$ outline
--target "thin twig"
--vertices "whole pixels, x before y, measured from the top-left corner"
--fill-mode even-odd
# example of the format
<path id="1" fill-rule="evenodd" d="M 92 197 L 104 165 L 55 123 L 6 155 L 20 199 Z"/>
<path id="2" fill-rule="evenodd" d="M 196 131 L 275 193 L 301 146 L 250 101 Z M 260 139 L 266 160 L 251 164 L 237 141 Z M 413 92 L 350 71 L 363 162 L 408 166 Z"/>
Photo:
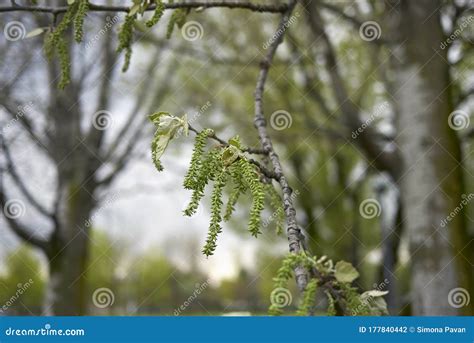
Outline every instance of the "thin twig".
<path id="1" fill-rule="evenodd" d="M 262 149 L 247 147 L 245 147 L 241 150 L 250 154 L 258 154 L 263 155 L 267 153 Z M 224 146 L 228 146 L 229 144 L 226 140 L 219 138 L 214 132 L 213 134 L 208 136 L 210 138 L 218 142 Z M 198 130 L 193 127 L 189 124 L 188 125 L 189 130 L 194 132 L 198 135 L 201 131 Z"/>
<path id="2" fill-rule="evenodd" d="M 191 8 L 200 9 L 204 9 L 216 7 L 220 7 L 232 9 L 247 9 L 256 12 L 281 13 L 285 12 L 289 7 L 285 3 L 272 5 L 262 4 L 255 4 L 250 2 L 236 1 L 194 1 L 192 2 L 186 2 L 168 3 L 164 4 L 166 9 Z M 67 11 L 68 7 L 66 6 L 55 7 L 41 6 L 5 6 L 0 8 L 0 12 L 14 12 L 21 11 L 36 12 L 49 13 L 56 15 Z M 90 3 L 89 6 L 89 11 L 100 12 L 130 12 L 130 6 L 116 6 L 98 5 Z M 156 5 L 150 5 L 145 11 L 153 11 L 156 7 Z"/>
<path id="3" fill-rule="evenodd" d="M 261 172 L 266 178 L 270 179 L 274 179 L 278 182 L 278 175 L 272 171 L 269 170 L 265 167 L 259 162 L 253 159 L 248 159 L 248 161 L 258 167 Z M 228 142 L 220 138 L 214 134 L 207 136 L 210 138 L 218 142 L 222 145 L 224 146 L 228 146 L 229 144 Z M 264 154 L 263 150 L 259 149 L 249 148 L 243 148 L 242 151 L 252 154 Z M 188 126 L 189 130 L 197 134 L 201 132 L 190 125 L 188 123 Z"/>
<path id="4" fill-rule="evenodd" d="M 19 174 L 13 161 L 9 148 L 4 139 L 2 139 L 0 145 L 2 148 L 7 164 L 7 170 L 20 190 L 21 192 L 31 204 L 39 212 L 45 216 L 49 218 L 53 218 L 53 213 L 51 213 L 37 201 L 35 197 L 31 193 L 26 186 Z"/>

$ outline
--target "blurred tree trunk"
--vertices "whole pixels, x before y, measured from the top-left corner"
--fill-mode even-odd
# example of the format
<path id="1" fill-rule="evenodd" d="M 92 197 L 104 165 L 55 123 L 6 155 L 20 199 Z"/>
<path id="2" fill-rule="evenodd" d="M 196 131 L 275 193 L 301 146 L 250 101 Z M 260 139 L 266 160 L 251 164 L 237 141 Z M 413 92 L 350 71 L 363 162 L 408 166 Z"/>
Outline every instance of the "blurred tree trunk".
<path id="1" fill-rule="evenodd" d="M 412 275 L 411 280 L 412 307 L 414 315 L 454 315 L 458 311 L 448 303 L 448 294 L 454 288 L 459 286 L 469 289 L 469 271 L 460 253 L 463 247 L 464 235 L 462 215 L 456 216 L 444 227 L 440 225 L 461 202 L 462 186 L 461 158 L 458 139 L 455 131 L 448 126 L 448 117 L 453 108 L 450 98 L 450 90 L 449 67 L 445 50 L 438 49 L 445 38 L 441 28 L 440 15 L 441 0 L 398 1 L 399 16 L 395 29 L 399 36 L 393 50 L 395 65 L 395 97 L 398 108 L 398 144 L 403 160 L 402 171 L 398 179 L 400 187 L 406 226 L 410 247 Z"/>
<path id="2" fill-rule="evenodd" d="M 65 91 L 57 90 L 51 96 L 48 110 L 51 121 L 54 125 L 54 136 L 51 135 L 50 153 L 57 167 L 57 195 L 55 209 L 55 217 L 53 233 L 50 238 L 50 248 L 48 252 L 50 281 L 47 285 L 45 312 L 52 315 L 84 315 L 86 311 L 87 298 L 86 297 L 85 272 L 88 254 L 91 213 L 96 205 L 93 195 L 97 186 L 94 180 L 96 170 L 100 167 L 101 163 L 90 151 L 97 151 L 91 147 L 87 148 L 88 143 L 80 129 L 81 109 L 79 101 L 80 93 L 73 82 Z M 50 76 L 53 81 L 58 72 L 55 65 L 50 64 Z"/>
<path id="3" fill-rule="evenodd" d="M 45 308 L 46 314 L 63 315 L 85 315 L 87 300 L 86 294 L 85 273 L 89 247 L 89 228 L 86 224 L 90 217 L 90 214 L 95 202 L 87 192 L 70 183 L 65 183 L 61 188 L 60 205 L 57 213 L 58 219 L 54 234 L 51 238 L 51 249 L 49 255 L 49 272 L 50 278 L 47 289 Z"/>

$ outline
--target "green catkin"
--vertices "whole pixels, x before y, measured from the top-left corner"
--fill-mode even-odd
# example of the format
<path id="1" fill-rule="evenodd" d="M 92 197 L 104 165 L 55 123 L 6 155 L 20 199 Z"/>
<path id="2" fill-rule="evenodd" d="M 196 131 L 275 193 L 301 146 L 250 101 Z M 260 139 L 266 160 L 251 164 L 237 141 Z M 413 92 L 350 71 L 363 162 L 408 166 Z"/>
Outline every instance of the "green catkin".
<path id="1" fill-rule="evenodd" d="M 202 165 L 202 160 L 204 149 L 206 145 L 207 139 L 208 136 L 213 134 L 213 130 L 209 129 L 205 129 L 196 135 L 195 142 L 191 159 L 190 166 L 185 176 L 183 184 L 185 189 L 194 189 L 196 185 L 198 175 Z"/>
<path id="2" fill-rule="evenodd" d="M 265 189 L 268 195 L 271 208 L 273 212 L 272 217 L 274 217 L 276 228 L 276 232 L 278 235 L 282 233 L 284 228 L 285 219 L 285 215 L 283 207 L 282 199 L 274 187 L 271 183 L 265 185 Z"/>
<path id="3" fill-rule="evenodd" d="M 125 57 L 124 64 L 122 68 L 122 72 L 127 71 L 129 67 L 132 53 L 132 49 L 131 47 L 133 39 L 133 31 L 134 23 L 136 19 L 136 14 L 131 16 L 127 15 L 124 22 L 121 27 L 118 35 L 119 43 L 117 50 L 117 54 L 125 50 Z"/>
<path id="4" fill-rule="evenodd" d="M 165 8 L 165 6 L 162 1 L 163 0 L 156 0 L 156 7 L 153 15 L 151 19 L 146 22 L 146 26 L 150 28 L 158 23 L 162 16 L 163 16 Z"/>
<path id="5" fill-rule="evenodd" d="M 359 293 L 358 293 L 356 288 L 353 287 L 346 283 L 339 283 L 339 286 L 342 292 L 343 296 L 345 300 L 347 311 L 356 315 L 370 315 L 370 310 L 368 304 L 364 304 L 360 299 Z"/>
<path id="6" fill-rule="evenodd" d="M 186 21 L 187 11 L 184 9 L 179 8 L 179 9 L 174 10 L 170 18 L 167 28 L 166 38 L 168 39 L 172 37 L 171 36 L 174 30 L 175 25 L 177 25 L 179 29 L 183 26 Z"/>
<path id="7" fill-rule="evenodd" d="M 83 27 L 84 19 L 89 8 L 89 4 L 88 0 L 79 0 L 78 3 L 77 11 L 74 18 L 74 29 L 75 41 L 79 43 L 82 42 L 83 38 Z"/>
<path id="8" fill-rule="evenodd" d="M 277 275 L 274 279 L 274 289 L 284 288 L 288 288 L 288 281 L 292 278 L 294 268 L 298 265 L 304 264 L 306 260 L 306 256 L 303 252 L 299 254 L 288 254 L 283 260 L 281 266 L 277 271 Z M 284 311 L 276 304 L 272 304 L 269 308 L 269 315 L 281 315 Z"/>
<path id="9" fill-rule="evenodd" d="M 221 211 L 222 207 L 222 195 L 223 189 L 226 183 L 227 173 L 226 168 L 222 168 L 217 174 L 216 179 L 211 197 L 211 217 L 209 229 L 208 234 L 205 245 L 202 251 L 204 255 L 209 256 L 213 254 L 217 246 L 217 237 L 222 231 L 221 221 L 222 221 Z"/>
<path id="10" fill-rule="evenodd" d="M 43 47 L 44 53 L 47 59 L 50 60 L 53 58 L 55 49 L 53 45 L 53 36 L 52 32 L 50 32 L 45 34 L 44 39 Z"/>
<path id="11" fill-rule="evenodd" d="M 245 180 L 249 187 L 252 197 L 252 202 L 249 221 L 248 228 L 252 235 L 256 237 L 260 234 L 261 220 L 261 213 L 264 208 L 264 201 L 265 195 L 263 185 L 260 181 L 259 177 L 253 165 L 245 159 L 241 158 L 237 162 L 241 172 L 243 175 Z"/>
<path id="12" fill-rule="evenodd" d="M 70 82 L 70 64 L 68 46 L 63 36 L 63 35 L 71 23 L 77 12 L 78 8 L 78 3 L 70 5 L 59 23 L 55 28 L 45 39 L 44 48 L 45 54 L 48 59 L 52 59 L 56 51 L 58 55 L 61 69 L 61 78 L 58 85 L 59 89 L 64 89 L 66 85 Z"/>
<path id="13" fill-rule="evenodd" d="M 67 41 L 61 37 L 58 41 L 56 46 L 58 53 L 60 63 L 61 75 L 58 87 L 63 90 L 70 81 L 70 60 Z"/>
<path id="14" fill-rule="evenodd" d="M 221 161 L 221 153 L 220 149 L 213 149 L 204 157 L 201 168 L 197 177 L 196 182 L 193 188 L 193 191 L 190 203 L 184 211 L 185 216 L 192 216 L 196 211 L 199 206 L 200 201 L 204 195 L 204 190 L 209 181 L 213 180 L 216 172 Z"/>
<path id="15" fill-rule="evenodd" d="M 328 305 L 327 314 L 329 316 L 334 316 L 336 315 L 335 302 L 333 298 L 330 293 L 326 290 L 325 293 L 327 297 L 328 301 Z"/>
<path id="16" fill-rule="evenodd" d="M 299 315 L 304 316 L 312 315 L 314 312 L 315 307 L 316 303 L 316 293 L 317 289 L 318 281 L 317 279 L 311 279 L 313 280 L 309 281 L 304 291 L 302 300 L 297 311 L 298 316 Z"/>
<path id="17" fill-rule="evenodd" d="M 244 194 L 248 188 L 239 169 L 237 165 L 233 164 L 235 165 L 231 165 L 230 172 L 232 180 L 233 180 L 234 186 L 229 196 L 226 208 L 224 217 L 224 221 L 229 221 L 232 214 L 235 209 L 235 206 L 241 194 Z"/>

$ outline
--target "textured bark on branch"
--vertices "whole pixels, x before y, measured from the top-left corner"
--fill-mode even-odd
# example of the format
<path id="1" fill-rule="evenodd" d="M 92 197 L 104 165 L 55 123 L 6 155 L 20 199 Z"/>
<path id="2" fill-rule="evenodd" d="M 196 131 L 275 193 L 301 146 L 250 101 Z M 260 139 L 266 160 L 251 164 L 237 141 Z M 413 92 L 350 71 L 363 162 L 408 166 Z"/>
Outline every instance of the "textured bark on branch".
<path id="1" fill-rule="evenodd" d="M 258 132 L 259 137 L 263 149 L 269 158 L 283 194 L 283 203 L 287 224 L 287 235 L 289 243 L 289 252 L 295 254 L 306 252 L 311 255 L 304 243 L 305 238 L 297 224 L 296 215 L 296 210 L 293 201 L 292 190 L 285 175 L 278 155 L 274 150 L 272 141 L 268 133 L 264 112 L 263 97 L 267 78 L 274 57 L 278 47 L 283 41 L 285 31 L 288 29 L 288 22 L 292 12 L 298 1 L 294 0 L 289 2 L 288 9 L 283 15 L 275 35 L 276 39 L 269 47 L 267 53 L 261 62 L 261 66 L 254 95 L 255 101 L 255 111 L 254 124 Z M 295 277 L 297 285 L 300 291 L 305 290 L 310 278 L 317 278 L 321 286 L 327 289 L 336 301 L 339 314 L 346 314 L 346 309 L 339 291 L 332 286 L 332 279 L 325 277 L 315 268 L 308 270 L 302 266 L 295 267 Z"/>
<path id="2" fill-rule="evenodd" d="M 284 34 L 277 35 L 280 32 L 284 32 L 291 14 L 297 2 L 294 0 L 289 3 L 288 10 L 284 13 L 277 30 L 276 39 L 270 46 L 268 51 L 264 58 L 261 62 L 261 66 L 255 91 L 255 115 L 254 124 L 257 130 L 263 149 L 268 155 L 283 192 L 283 202 L 287 223 L 287 233 L 290 252 L 297 254 L 305 250 L 303 242 L 304 238 L 297 224 L 296 217 L 296 211 L 293 202 L 292 195 L 292 191 L 283 172 L 279 157 L 274 150 L 272 142 L 267 130 L 263 107 L 263 97 L 265 85 L 273 58 L 279 45 L 282 43 Z M 297 267 L 295 270 L 295 276 L 298 287 L 301 291 L 305 289 L 308 282 L 308 274 L 304 267 Z"/>

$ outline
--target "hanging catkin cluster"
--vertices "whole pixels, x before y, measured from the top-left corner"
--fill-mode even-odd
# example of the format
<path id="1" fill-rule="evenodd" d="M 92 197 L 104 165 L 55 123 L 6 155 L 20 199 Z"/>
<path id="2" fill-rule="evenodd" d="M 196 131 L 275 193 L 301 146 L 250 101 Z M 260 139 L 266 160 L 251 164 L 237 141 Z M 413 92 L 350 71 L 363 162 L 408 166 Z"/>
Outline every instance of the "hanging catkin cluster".
<path id="1" fill-rule="evenodd" d="M 122 69 L 123 72 L 127 71 L 129 67 L 132 53 L 133 31 L 134 25 L 136 18 L 137 14 L 130 15 L 130 12 L 126 17 L 124 22 L 121 26 L 118 36 L 119 43 L 117 49 L 117 54 L 125 50 L 125 58 L 124 63 Z"/>
<path id="2" fill-rule="evenodd" d="M 215 138 L 214 130 L 210 129 L 204 129 L 196 134 L 191 160 L 183 184 L 184 188 L 192 191 L 191 199 L 183 214 L 189 216 L 195 214 L 205 194 L 206 186 L 213 183 L 213 188 L 211 196 L 211 215 L 208 235 L 202 252 L 208 257 L 213 254 L 217 246 L 217 239 L 222 230 L 222 222 L 229 220 L 241 195 L 250 192 L 251 202 L 248 225 L 249 232 L 257 238 L 262 225 L 261 216 L 264 209 L 266 195 L 268 195 L 273 212 L 279 218 L 283 212 L 281 199 L 272 184 L 262 182 L 259 167 L 249 161 L 245 155 L 238 136 L 230 139 L 228 145 L 220 145 L 207 148 L 209 138 Z M 151 145 L 151 153 L 152 159 L 158 171 L 163 171 L 161 158 L 170 141 L 181 133 L 188 134 L 188 124 L 186 114 L 181 119 L 166 112 L 156 112 L 148 117 L 157 126 Z M 225 209 L 223 205 L 223 198 L 225 189 L 229 189 L 229 195 Z"/>
<path id="3" fill-rule="evenodd" d="M 50 30 L 45 37 L 44 46 L 45 55 L 50 59 L 57 55 L 60 65 L 61 75 L 58 87 L 62 90 L 70 81 L 70 60 L 68 43 L 64 36 L 71 25 L 74 27 L 74 39 L 78 44 L 83 41 L 84 32 L 83 27 L 85 18 L 89 9 L 89 0 L 69 0 L 67 9 L 56 27 Z M 124 63 L 121 71 L 127 71 L 130 64 L 132 53 L 133 34 L 135 23 L 139 15 L 143 16 L 145 12 L 152 4 L 149 0 L 134 0 L 118 33 L 118 42 L 117 53 L 124 52 Z M 175 9 L 172 15 L 168 27 L 168 35 L 171 35 L 174 26 L 182 27 L 186 19 L 187 11 L 180 9 Z M 152 17 L 144 23 L 150 28 L 157 24 L 164 14 L 165 9 L 165 5 L 162 0 L 154 0 L 155 8 Z"/>
<path id="4" fill-rule="evenodd" d="M 62 90 L 70 81 L 70 63 L 69 50 L 67 41 L 64 37 L 65 33 L 72 23 L 74 24 L 74 37 L 77 42 L 81 42 L 83 37 L 83 24 L 89 5 L 87 0 L 75 0 L 68 8 L 58 25 L 45 37 L 45 41 L 44 48 L 46 56 L 50 59 L 57 53 L 59 59 L 61 71 L 61 77 L 58 86 Z"/>
<path id="5" fill-rule="evenodd" d="M 184 187 L 192 191 L 191 201 L 184 211 L 185 215 L 190 216 L 195 213 L 203 196 L 207 184 L 214 181 L 214 186 L 211 197 L 211 217 L 208 236 L 202 252 L 207 256 L 212 255 L 216 249 L 218 236 L 222 230 L 222 221 L 229 220 L 239 196 L 249 190 L 252 197 L 252 202 L 248 227 L 252 235 L 256 236 L 260 233 L 261 215 L 264 208 L 265 192 L 257 168 L 246 159 L 242 151 L 238 137 L 233 138 L 227 147 L 217 146 L 205 152 L 207 138 L 213 134 L 213 130 L 207 129 L 196 135 L 194 148 L 189 169 L 184 180 Z M 230 184 L 231 190 L 225 210 L 223 212 L 223 192 L 226 184 Z"/>
<path id="6" fill-rule="evenodd" d="M 164 14 L 165 6 L 162 0 L 156 0 L 155 3 L 156 3 L 156 7 L 153 15 L 151 19 L 146 22 L 146 26 L 150 28 L 157 24 L 163 15 Z"/>

